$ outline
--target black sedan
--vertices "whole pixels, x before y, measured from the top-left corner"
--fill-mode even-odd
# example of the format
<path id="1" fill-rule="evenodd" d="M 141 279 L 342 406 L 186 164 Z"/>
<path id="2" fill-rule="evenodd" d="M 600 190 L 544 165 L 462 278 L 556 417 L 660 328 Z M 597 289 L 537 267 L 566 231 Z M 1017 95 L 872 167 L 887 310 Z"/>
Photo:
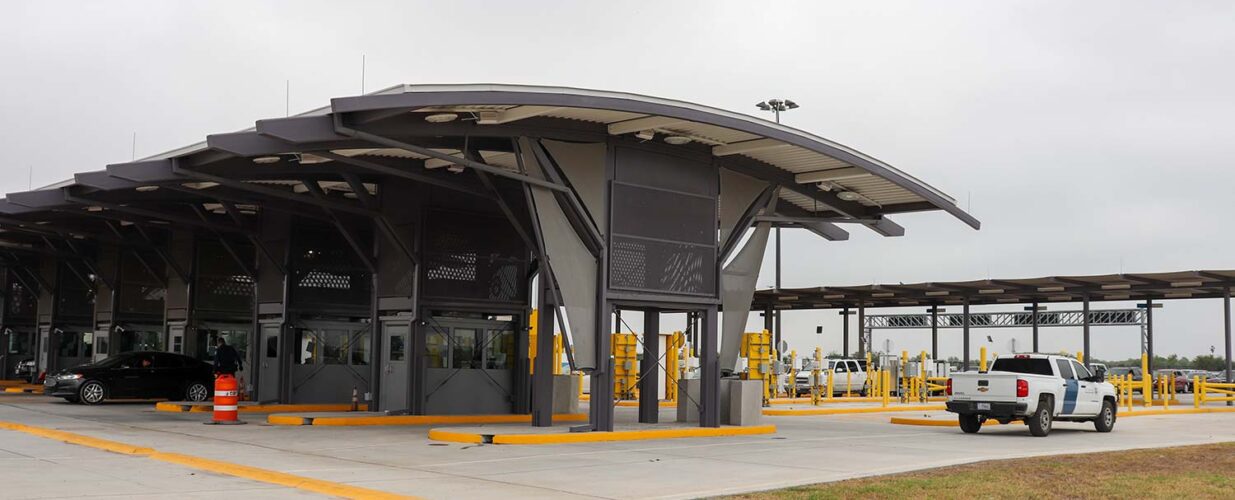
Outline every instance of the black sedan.
<path id="1" fill-rule="evenodd" d="M 163 352 L 130 352 L 118 354 L 98 362 L 82 365 L 47 376 L 44 385 L 45 393 L 75 403 L 98 404 L 108 399 L 165 399 L 196 401 L 206 401 L 212 396 L 213 370 L 210 364 L 186 356 Z"/>

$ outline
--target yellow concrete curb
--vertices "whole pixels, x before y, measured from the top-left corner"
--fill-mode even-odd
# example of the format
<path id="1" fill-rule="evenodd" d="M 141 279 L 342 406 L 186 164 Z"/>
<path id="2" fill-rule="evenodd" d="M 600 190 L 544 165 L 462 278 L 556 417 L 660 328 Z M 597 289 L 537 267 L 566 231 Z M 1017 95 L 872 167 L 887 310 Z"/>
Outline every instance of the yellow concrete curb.
<path id="1" fill-rule="evenodd" d="M 617 402 L 617 406 L 624 407 L 639 407 L 639 401 L 625 400 L 621 400 Z M 658 404 L 659 407 L 676 407 L 678 403 L 671 401 L 659 401 Z"/>
<path id="2" fill-rule="evenodd" d="M 344 404 L 263 404 L 241 405 L 237 408 L 239 413 L 282 413 L 305 412 L 327 412 L 350 411 L 351 407 L 350 403 Z M 188 404 L 177 402 L 160 402 L 155 405 L 155 411 L 179 413 L 211 413 L 213 409 L 211 404 Z M 359 411 L 367 411 L 368 407 L 366 404 L 359 404 Z"/>
<path id="3" fill-rule="evenodd" d="M 23 393 L 30 394 L 34 393 L 41 394 L 44 392 L 43 386 L 26 384 L 17 386 L 4 387 L 4 393 Z"/>
<path id="4" fill-rule="evenodd" d="M 261 482 L 294 488 L 337 497 L 355 499 L 403 499 L 416 498 L 365 488 L 232 463 L 176 453 L 161 452 L 153 449 L 57 430 L 9 422 L 0 421 L 0 428 L 27 433 L 32 435 L 112 452 L 143 457 L 193 468 L 213 473 L 243 478 Z"/>
<path id="5" fill-rule="evenodd" d="M 760 426 L 740 427 L 661 429 L 603 432 L 535 434 L 523 433 L 503 433 L 485 434 L 456 432 L 445 430 L 431 429 L 428 436 L 431 440 L 471 443 L 516 444 L 532 445 L 541 444 L 560 444 L 688 438 L 737 436 L 771 434 L 777 432 L 774 424 Z"/>
<path id="6" fill-rule="evenodd" d="M 818 408 L 796 409 L 763 409 L 762 414 L 768 416 L 801 416 L 824 415 L 851 414 L 892 412 L 917 411 L 929 411 L 942 410 L 946 409 L 945 405 L 917 405 L 915 406 L 864 407 L 852 408 Z"/>
<path id="7" fill-rule="evenodd" d="M 300 426 L 304 425 L 321 426 L 374 426 L 476 424 L 531 423 L 531 416 L 519 414 L 503 415 L 398 415 L 344 416 L 313 417 L 290 414 L 275 414 L 267 417 L 267 423 L 274 425 Z M 588 414 L 555 414 L 552 419 L 561 422 L 576 422 L 588 420 Z"/>

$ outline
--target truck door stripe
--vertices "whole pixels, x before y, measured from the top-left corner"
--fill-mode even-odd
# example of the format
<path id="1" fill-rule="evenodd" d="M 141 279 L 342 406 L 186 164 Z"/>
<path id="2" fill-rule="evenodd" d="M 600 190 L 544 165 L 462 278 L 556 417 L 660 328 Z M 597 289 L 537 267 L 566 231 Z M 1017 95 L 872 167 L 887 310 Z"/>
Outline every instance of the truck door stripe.
<path id="1" fill-rule="evenodd" d="M 1078 395 L 1079 384 L 1077 380 L 1073 379 L 1068 379 L 1064 399 L 1063 407 L 1061 413 L 1066 414 L 1074 413 Z"/>

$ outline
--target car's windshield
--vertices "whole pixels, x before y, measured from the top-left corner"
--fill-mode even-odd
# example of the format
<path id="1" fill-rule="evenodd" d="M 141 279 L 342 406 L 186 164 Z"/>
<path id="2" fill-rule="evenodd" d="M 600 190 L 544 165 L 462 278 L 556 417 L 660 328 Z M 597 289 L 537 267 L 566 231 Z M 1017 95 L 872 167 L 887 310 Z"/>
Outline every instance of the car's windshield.
<path id="1" fill-rule="evenodd" d="M 991 371 L 998 371 L 1027 374 L 1044 375 L 1048 376 L 1053 374 L 1049 360 L 1045 358 L 997 358 L 991 367 Z"/>

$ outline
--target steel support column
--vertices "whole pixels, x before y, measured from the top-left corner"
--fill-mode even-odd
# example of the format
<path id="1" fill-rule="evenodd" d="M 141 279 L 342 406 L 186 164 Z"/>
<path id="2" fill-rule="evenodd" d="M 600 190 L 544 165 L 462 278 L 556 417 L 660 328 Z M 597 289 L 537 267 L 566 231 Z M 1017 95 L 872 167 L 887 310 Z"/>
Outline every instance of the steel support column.
<path id="1" fill-rule="evenodd" d="M 781 261 L 781 228 L 776 226 L 775 231 L 775 290 L 779 292 L 781 285 L 781 272 L 782 268 Z M 774 339 L 773 346 L 779 346 L 781 339 L 781 333 L 782 313 L 778 310 L 774 310 L 774 322 L 773 335 Z"/>
<path id="2" fill-rule="evenodd" d="M 1146 307 L 1146 352 L 1148 363 L 1149 372 L 1143 375 L 1147 377 L 1153 372 L 1154 368 L 1153 332 L 1153 310 L 1154 306 L 1153 299 L 1147 299 L 1145 303 Z"/>
<path id="3" fill-rule="evenodd" d="M 699 352 L 699 360 L 701 369 L 700 420 L 701 427 L 720 427 L 720 386 L 719 345 L 719 326 L 718 309 L 715 304 L 705 309 L 701 322 L 701 344 Z"/>
<path id="4" fill-rule="evenodd" d="M 965 297 L 963 305 L 963 352 L 962 371 L 968 371 L 970 367 L 970 302 L 968 297 Z"/>
<path id="5" fill-rule="evenodd" d="M 858 316 L 858 329 L 859 327 L 858 348 L 856 358 L 861 359 L 865 357 L 866 346 L 865 331 L 865 305 L 859 301 Z M 844 356 L 848 357 L 850 353 L 845 353 Z"/>
<path id="6" fill-rule="evenodd" d="M 638 384 L 640 392 L 639 407 L 639 423 L 658 423 L 659 403 L 658 392 L 660 388 L 659 368 L 661 355 L 659 337 L 659 327 L 660 311 L 656 309 L 648 309 L 644 311 L 643 354 L 640 364 L 639 371 L 640 375 Z"/>
<path id="7" fill-rule="evenodd" d="M 1039 347 L 1039 303 L 1035 300 L 1032 304 L 1032 342 L 1033 352 L 1040 352 Z"/>
<path id="8" fill-rule="evenodd" d="M 932 359 L 938 360 L 938 315 L 939 309 L 937 305 L 933 305 L 930 310 L 931 316 L 931 324 L 932 336 L 931 345 Z"/>
<path id="9" fill-rule="evenodd" d="M 1224 318 L 1225 340 L 1225 380 L 1228 384 L 1232 382 L 1232 335 L 1231 304 L 1230 305 L 1231 296 L 1230 287 L 1225 287 L 1223 293 Z M 1232 402 L 1228 401 L 1226 406 L 1232 406 Z"/>
<path id="10" fill-rule="evenodd" d="M 552 281 L 548 276 L 548 269 L 542 267 L 542 273 L 538 281 L 539 289 L 537 320 L 536 356 L 532 376 L 532 425 L 538 427 L 552 427 L 553 407 L 553 353 L 556 305 L 552 291 Z"/>
<path id="11" fill-rule="evenodd" d="M 1087 367 L 1091 362 L 1090 323 L 1090 298 L 1088 294 L 1085 294 L 1083 298 L 1083 353 L 1084 363 Z"/>
<path id="12" fill-rule="evenodd" d="M 612 352 L 612 331 L 616 328 L 620 328 L 620 311 L 615 327 L 611 328 L 613 313 L 612 304 L 606 300 L 601 300 L 598 305 L 599 321 L 596 330 L 596 352 L 599 363 L 590 375 L 590 424 L 593 431 L 613 431 L 614 421 L 614 389 L 613 384 L 614 360 Z M 603 298 L 603 289 L 600 293 Z"/>
<path id="13" fill-rule="evenodd" d="M 842 357 L 847 357 L 849 354 L 849 339 L 850 335 L 849 328 L 849 316 L 850 312 L 848 307 L 844 307 L 841 313 L 843 317 L 843 324 Z"/>

